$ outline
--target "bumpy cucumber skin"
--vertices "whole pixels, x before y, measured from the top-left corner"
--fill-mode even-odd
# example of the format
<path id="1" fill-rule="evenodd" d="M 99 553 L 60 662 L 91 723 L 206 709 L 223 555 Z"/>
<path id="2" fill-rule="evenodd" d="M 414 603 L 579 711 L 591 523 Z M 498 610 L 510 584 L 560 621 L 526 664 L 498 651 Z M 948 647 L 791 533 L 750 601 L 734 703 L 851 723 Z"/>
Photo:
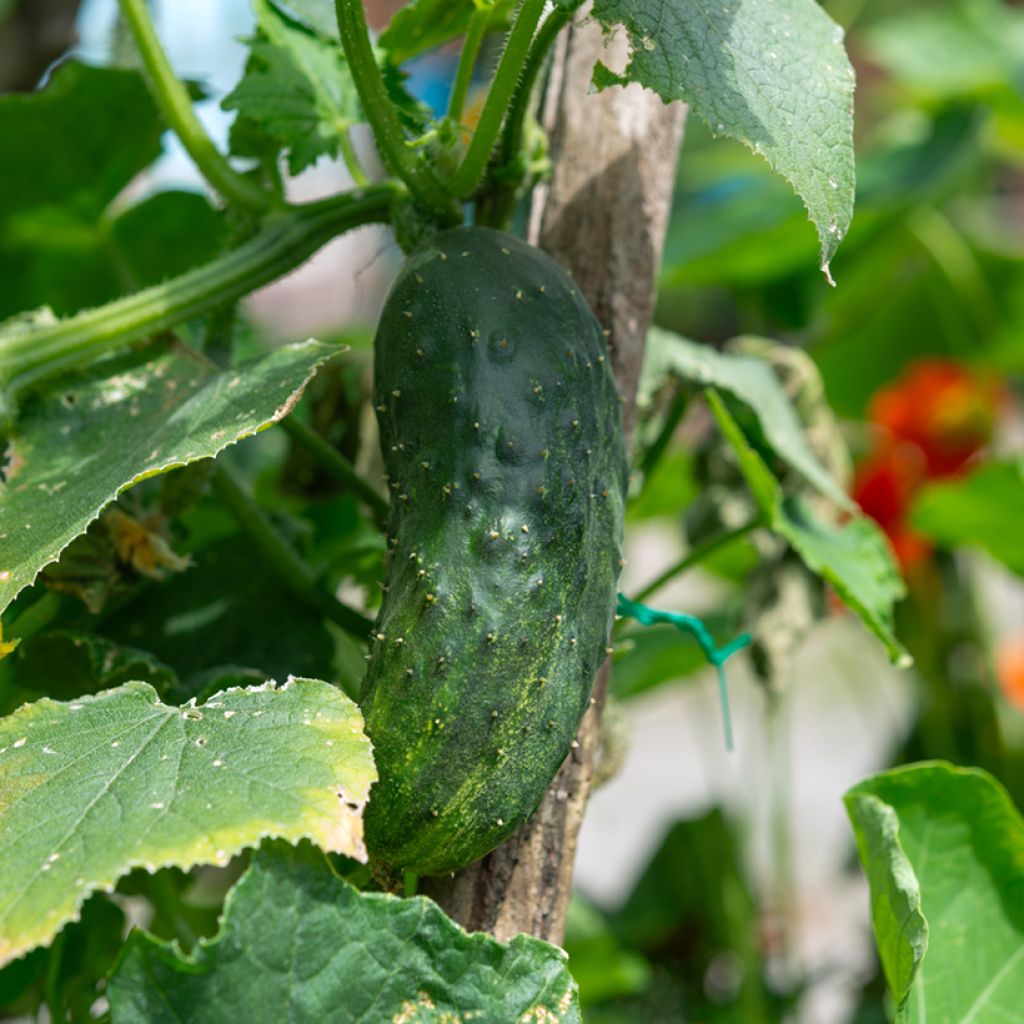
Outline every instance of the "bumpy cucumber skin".
<path id="1" fill-rule="evenodd" d="M 487 854 L 531 816 L 569 750 L 588 705 L 595 672 L 605 657 L 621 565 L 627 466 L 620 404 L 601 327 L 570 279 L 549 257 L 513 236 L 485 228 L 460 228 L 439 235 L 409 258 L 385 303 L 375 342 L 375 400 L 392 500 L 386 589 L 372 644 L 362 707 L 380 775 L 364 817 L 367 845 L 377 863 L 430 875 L 452 872 Z"/>

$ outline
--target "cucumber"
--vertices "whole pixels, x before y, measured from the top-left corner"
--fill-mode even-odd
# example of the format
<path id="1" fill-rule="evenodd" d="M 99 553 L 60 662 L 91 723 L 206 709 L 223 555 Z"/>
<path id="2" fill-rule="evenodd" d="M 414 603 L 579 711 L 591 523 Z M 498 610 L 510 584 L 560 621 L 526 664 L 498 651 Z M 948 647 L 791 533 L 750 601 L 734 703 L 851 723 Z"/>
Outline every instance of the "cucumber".
<path id="1" fill-rule="evenodd" d="M 383 602 L 374 630 L 362 705 L 379 772 L 365 817 L 367 847 L 378 866 L 430 875 L 452 872 L 488 853 L 530 817 L 572 746 L 589 699 L 594 675 L 605 656 L 621 564 L 627 465 L 620 407 L 602 328 L 569 277 L 546 255 L 509 234 L 474 226 L 438 234 L 408 259 L 387 299 L 375 339 L 375 400 L 390 494 L 389 561 Z"/>

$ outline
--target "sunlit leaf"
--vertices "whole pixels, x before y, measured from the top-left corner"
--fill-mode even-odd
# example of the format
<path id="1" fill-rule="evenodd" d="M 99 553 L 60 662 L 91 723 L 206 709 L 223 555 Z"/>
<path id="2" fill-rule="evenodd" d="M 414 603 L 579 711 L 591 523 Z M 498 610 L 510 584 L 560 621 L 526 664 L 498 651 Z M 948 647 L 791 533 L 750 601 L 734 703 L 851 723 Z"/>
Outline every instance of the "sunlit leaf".
<path id="1" fill-rule="evenodd" d="M 652 327 L 649 332 L 640 391 L 649 391 L 669 376 L 726 392 L 749 408 L 756 416 L 761 429 L 776 455 L 787 463 L 823 494 L 842 507 L 852 511 L 854 506 L 847 494 L 820 462 L 811 449 L 805 430 L 777 377 L 766 361 L 750 356 L 720 352 L 707 345 L 701 345 L 658 327 Z"/>
<path id="2" fill-rule="evenodd" d="M 339 43 L 297 22 L 268 0 L 253 0 L 258 34 L 250 42 L 250 57 L 244 77 L 222 103 L 223 108 L 238 111 L 245 124 L 245 132 L 260 131 L 288 153 L 289 170 L 294 176 L 323 156 L 337 157 L 343 134 L 361 118 L 357 94 Z M 234 149 L 250 156 L 249 147 L 235 144 Z"/>
<path id="3" fill-rule="evenodd" d="M 139 365 L 105 365 L 87 376 L 27 400 L 8 444 L 6 478 L 0 489 L 0 612 L 95 519 L 120 492 L 148 476 L 207 457 L 279 420 L 288 412 L 316 367 L 339 349 L 312 341 L 280 348 L 229 371 L 213 372 L 183 352 L 171 353 Z"/>
<path id="4" fill-rule="evenodd" d="M 740 467 L 768 527 L 787 540 L 808 567 L 828 582 L 848 607 L 855 611 L 865 624 L 885 646 L 892 660 L 902 666 L 910 665 L 910 658 L 893 633 L 893 604 L 905 594 L 905 588 L 885 537 L 873 521 L 860 515 L 840 527 L 821 520 L 804 502 L 785 500 L 781 488 L 759 454 L 751 445 L 719 395 L 709 389 L 708 399 L 720 428 L 737 455 Z"/>
<path id="5" fill-rule="evenodd" d="M 901 1024 L 927 1020 L 963 1024 L 997 1021 L 1013 1024 L 1024 1022 L 1024 820 L 1005 790 L 993 777 L 978 769 L 960 769 L 943 763 L 925 763 L 892 770 L 864 781 L 846 793 L 845 801 L 871 888 L 872 918 L 879 952 L 889 986 L 898 1005 L 897 1021 Z"/>
<path id="6" fill-rule="evenodd" d="M 714 133 L 738 139 L 764 158 L 788 180 L 803 200 L 818 231 L 823 269 L 828 274 L 828 263 L 850 226 L 854 196 L 854 161 L 852 131 L 854 74 L 842 44 L 843 33 L 814 0 L 736 0 L 728 4 L 715 0 L 595 0 L 593 15 L 603 26 L 625 25 L 631 44 L 630 63 L 620 76 L 599 63 L 593 76 L 598 87 L 638 81 L 668 101 L 683 100 L 706 121 Z"/>
<path id="7" fill-rule="evenodd" d="M 226 864 L 230 857 L 265 836 L 314 839 L 323 848 L 364 859 L 361 812 L 376 772 L 358 708 L 336 688 L 315 680 L 292 680 L 278 690 L 272 685 L 222 692 L 203 705 L 180 708 L 163 704 L 149 685 L 137 682 L 66 704 L 43 698 L 0 720 L 0 933 L 0 964 L 51 940 L 92 891 L 108 889 L 132 868 L 187 867 L 200 863 Z"/>

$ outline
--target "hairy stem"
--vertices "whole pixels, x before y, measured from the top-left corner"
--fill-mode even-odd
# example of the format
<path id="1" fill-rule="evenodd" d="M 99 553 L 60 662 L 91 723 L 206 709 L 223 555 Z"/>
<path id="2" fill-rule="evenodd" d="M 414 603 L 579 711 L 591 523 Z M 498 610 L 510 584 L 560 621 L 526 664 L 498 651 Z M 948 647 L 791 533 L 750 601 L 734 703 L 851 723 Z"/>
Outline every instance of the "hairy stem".
<path id="1" fill-rule="evenodd" d="M 234 170 L 215 145 L 196 116 L 186 87 L 175 74 L 159 41 L 145 0 L 118 0 L 121 11 L 130 28 L 147 73 L 151 92 L 161 113 L 211 187 L 230 205 L 252 212 L 261 213 L 270 206 L 270 198 L 259 186 Z"/>
<path id="2" fill-rule="evenodd" d="M 455 223 L 459 215 L 452 199 L 421 157 L 408 145 L 372 50 L 362 0 L 336 0 L 336 16 L 343 49 L 365 114 L 385 163 L 406 185 L 412 198 L 442 223 Z"/>
<path id="3" fill-rule="evenodd" d="M 448 107 L 447 116 L 452 121 L 458 123 L 461 119 L 480 48 L 491 12 L 488 7 L 479 7 L 471 15 L 461 52 Z"/>
<path id="4" fill-rule="evenodd" d="M 505 120 L 498 151 L 492 165 L 500 169 L 512 168 L 520 158 L 524 136 L 524 130 L 534 88 L 555 40 L 571 19 L 572 11 L 556 9 L 548 14 L 538 31 L 529 51 Z M 520 176 L 507 175 L 503 177 L 495 177 L 487 199 L 482 205 L 486 222 L 491 226 L 503 228 L 512 218 L 522 180 Z"/>
<path id="5" fill-rule="evenodd" d="M 321 467 L 332 475 L 336 481 L 363 501 L 380 524 L 385 520 L 389 511 L 389 501 L 362 477 L 348 459 L 317 432 L 293 416 L 289 416 L 280 422 L 283 429 L 315 459 Z"/>
<path id="6" fill-rule="evenodd" d="M 471 195 L 485 171 L 512 97 L 529 54 L 531 42 L 546 0 L 523 0 L 516 17 L 467 152 L 448 184 L 450 191 L 459 196 Z"/>
<path id="7" fill-rule="evenodd" d="M 329 619 L 358 639 L 366 640 L 373 623 L 359 612 L 343 604 L 320 587 L 311 568 L 280 535 L 238 476 L 225 460 L 220 459 L 213 479 L 218 496 L 241 528 L 250 538 L 287 589 L 312 610 Z"/>
<path id="8" fill-rule="evenodd" d="M 333 237 L 361 225 L 388 220 L 391 202 L 402 190 L 392 182 L 382 184 L 269 215 L 263 229 L 244 244 L 208 264 L 163 283 L 54 323 L 16 322 L 0 332 L 0 387 L 18 395 L 50 375 L 84 364 L 135 341 L 230 303 L 294 269 Z"/>
<path id="9" fill-rule="evenodd" d="M 721 548 L 745 536 L 761 525 L 761 519 L 754 519 L 734 529 L 722 532 L 711 537 L 692 548 L 684 557 L 665 571 L 635 595 L 634 600 L 638 602 L 647 600 L 651 596 L 674 579 Z"/>
<path id="10" fill-rule="evenodd" d="M 369 184 L 369 179 L 360 162 L 351 137 L 350 131 L 348 129 L 340 133 L 339 142 L 339 148 L 344 163 L 355 185 L 359 187 L 364 187 Z"/>

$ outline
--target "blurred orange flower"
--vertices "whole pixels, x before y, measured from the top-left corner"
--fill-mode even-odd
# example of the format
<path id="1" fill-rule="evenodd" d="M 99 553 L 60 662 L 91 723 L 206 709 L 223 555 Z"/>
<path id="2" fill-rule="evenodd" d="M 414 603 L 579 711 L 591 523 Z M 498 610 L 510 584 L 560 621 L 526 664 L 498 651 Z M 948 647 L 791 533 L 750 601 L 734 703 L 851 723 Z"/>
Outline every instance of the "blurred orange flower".
<path id="1" fill-rule="evenodd" d="M 1024 634 L 1016 633 L 1005 636 L 999 641 L 996 651 L 996 675 L 1001 689 L 1007 700 L 1019 710 L 1024 711 Z"/>

